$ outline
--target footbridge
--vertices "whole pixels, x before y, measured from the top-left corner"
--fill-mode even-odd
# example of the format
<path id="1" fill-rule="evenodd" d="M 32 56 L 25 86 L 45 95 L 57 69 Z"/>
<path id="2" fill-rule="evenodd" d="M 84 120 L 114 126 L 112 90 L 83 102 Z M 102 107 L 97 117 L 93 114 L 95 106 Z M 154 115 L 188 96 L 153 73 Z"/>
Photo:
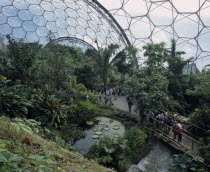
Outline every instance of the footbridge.
<path id="1" fill-rule="evenodd" d="M 184 129 L 183 128 L 182 136 L 182 140 L 178 142 L 178 138 L 177 135 L 175 140 L 174 136 L 173 129 L 160 121 L 154 118 L 150 118 L 148 115 L 144 114 L 144 119 L 146 120 L 148 124 L 146 128 L 147 129 L 158 138 L 162 140 L 173 147 L 174 148 L 184 153 L 186 153 L 193 157 L 197 157 L 200 162 L 210 167 L 205 161 L 202 157 L 199 156 L 199 149 L 202 145 L 200 143 L 198 138 L 188 131 Z M 118 96 L 114 98 L 113 102 L 113 106 L 116 108 L 125 112 L 129 112 L 127 101 L 125 96 Z M 139 113 L 136 109 L 137 106 L 134 104 L 131 111 L 131 115 L 134 116 L 140 120 L 139 117 Z M 161 125 L 156 125 L 159 124 Z"/>

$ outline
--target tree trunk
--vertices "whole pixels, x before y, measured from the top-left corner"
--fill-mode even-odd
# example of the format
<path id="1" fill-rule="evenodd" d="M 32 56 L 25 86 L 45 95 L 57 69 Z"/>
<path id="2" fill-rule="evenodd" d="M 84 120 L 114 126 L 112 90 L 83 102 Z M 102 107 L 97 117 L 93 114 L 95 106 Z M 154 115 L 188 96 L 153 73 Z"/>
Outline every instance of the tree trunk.
<path id="1" fill-rule="evenodd" d="M 103 82 L 104 86 L 104 91 L 107 85 L 107 79 L 108 71 L 107 70 L 103 70 L 102 77 Z"/>

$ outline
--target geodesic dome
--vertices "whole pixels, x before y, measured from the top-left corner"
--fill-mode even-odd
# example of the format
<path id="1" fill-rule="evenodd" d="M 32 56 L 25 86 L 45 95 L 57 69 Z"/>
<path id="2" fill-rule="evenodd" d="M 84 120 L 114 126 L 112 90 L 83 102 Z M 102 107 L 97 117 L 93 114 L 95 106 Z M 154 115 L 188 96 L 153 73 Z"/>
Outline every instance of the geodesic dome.
<path id="1" fill-rule="evenodd" d="M 0 7 L 0 33 L 4 38 L 6 35 L 10 35 L 15 38 L 20 39 L 24 39 L 29 42 L 39 41 L 40 43 L 45 44 L 47 43 L 46 37 L 47 37 L 50 31 L 55 38 L 68 37 L 74 37 L 83 40 L 92 45 L 94 45 L 94 41 L 97 39 L 100 45 L 106 45 L 115 42 L 119 42 L 119 44 L 126 45 L 124 38 L 120 35 L 121 33 L 118 28 L 114 25 L 109 17 L 97 6 L 92 2 L 80 0 L 1 0 Z"/>
<path id="2" fill-rule="evenodd" d="M 195 61 L 200 69 L 210 62 L 210 0 L 98 0 L 100 1 L 92 0 L 0 0 L 0 34 L 5 40 L 6 35 L 10 35 L 17 39 L 23 39 L 29 42 L 38 41 L 43 44 L 48 43 L 46 38 L 51 32 L 55 39 L 68 41 L 68 38 L 75 43 L 78 39 L 78 44 L 85 42 L 91 46 L 96 47 L 95 40 L 102 46 L 108 45 L 112 43 L 117 43 L 121 45 L 121 48 L 131 44 L 141 49 L 146 43 L 159 43 L 164 41 L 169 48 L 170 44 L 170 39 L 173 38 L 176 40 L 178 50 L 186 51 L 186 59 L 194 55 Z"/>

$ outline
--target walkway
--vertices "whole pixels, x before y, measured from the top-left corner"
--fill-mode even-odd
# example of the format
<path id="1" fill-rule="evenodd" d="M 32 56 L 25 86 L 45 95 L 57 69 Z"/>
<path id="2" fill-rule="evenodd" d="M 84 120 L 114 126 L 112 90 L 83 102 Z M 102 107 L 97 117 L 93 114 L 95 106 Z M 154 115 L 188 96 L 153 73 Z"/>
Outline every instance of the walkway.
<path id="1" fill-rule="evenodd" d="M 127 100 L 128 99 L 124 96 L 116 96 L 117 99 L 113 101 L 113 103 L 114 105 L 112 106 L 123 111 L 128 112 L 129 112 Z M 136 105 L 134 101 L 134 104 L 131 109 L 131 114 L 137 116 L 135 117 L 139 117 L 138 112 L 136 110 Z"/>
<path id="2" fill-rule="evenodd" d="M 163 127 L 155 129 L 157 132 L 155 133 L 157 136 L 158 137 L 180 151 L 185 152 L 190 151 L 190 155 L 192 156 L 196 156 L 198 152 L 199 146 L 199 142 L 191 135 L 185 130 L 183 133 L 182 140 L 183 141 L 179 142 L 177 140 L 173 139 L 173 133 L 171 129 L 170 132 L 167 132 L 163 131 Z M 114 105 L 112 105 L 116 108 L 129 113 L 127 100 L 125 96 L 117 96 L 117 99 L 113 101 Z M 135 102 L 133 106 L 132 105 L 132 110 L 131 114 L 139 118 L 138 112 L 136 112 L 136 107 Z M 156 119 L 154 119 L 152 124 L 155 128 L 156 126 Z M 200 159 L 201 163 L 203 160 L 201 157 Z M 151 129 L 149 128 L 148 128 L 149 130 Z"/>

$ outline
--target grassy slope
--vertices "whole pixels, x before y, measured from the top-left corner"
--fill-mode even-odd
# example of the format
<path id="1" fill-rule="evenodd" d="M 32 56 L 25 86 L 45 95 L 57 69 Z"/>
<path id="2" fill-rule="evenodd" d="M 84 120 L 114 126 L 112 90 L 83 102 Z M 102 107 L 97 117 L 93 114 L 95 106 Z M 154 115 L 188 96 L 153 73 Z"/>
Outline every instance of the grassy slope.
<path id="1" fill-rule="evenodd" d="M 26 132 L 21 132 L 21 134 L 17 131 L 17 127 L 10 122 L 4 118 L 0 117 L 0 151 L 3 149 L 10 153 L 14 155 L 22 156 L 24 159 L 17 163 L 10 164 L 10 169 L 9 171 L 18 167 L 22 168 L 28 166 L 31 162 L 35 162 L 39 166 L 45 166 L 46 168 L 51 167 L 56 169 L 53 170 L 49 169 L 49 171 L 56 171 L 61 172 L 59 171 L 78 172 L 114 172 L 113 170 L 106 168 L 84 158 L 80 155 L 69 151 L 60 147 L 56 144 L 52 142 L 46 140 L 35 134 L 32 135 Z M 28 158 L 29 155 L 34 155 L 34 154 L 42 156 L 46 156 L 46 157 L 54 162 L 53 164 L 47 162 L 43 162 L 35 160 Z M 28 139 L 29 138 L 32 143 L 32 145 L 24 143 L 25 144 L 21 143 L 27 135 Z"/>

